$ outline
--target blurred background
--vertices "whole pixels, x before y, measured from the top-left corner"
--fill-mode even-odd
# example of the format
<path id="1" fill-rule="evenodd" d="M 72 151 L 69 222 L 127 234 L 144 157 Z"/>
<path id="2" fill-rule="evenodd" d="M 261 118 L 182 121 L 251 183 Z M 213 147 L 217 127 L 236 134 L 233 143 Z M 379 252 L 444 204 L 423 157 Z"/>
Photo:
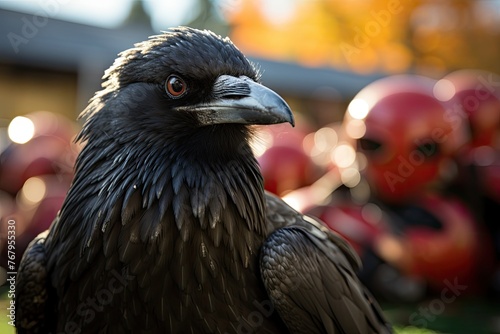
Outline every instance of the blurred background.
<path id="1" fill-rule="evenodd" d="M 148 1 L 121 0 L 93 1 L 70 0 L 0 1 L 0 267 L 0 284 L 5 283 L 8 260 L 7 228 L 11 220 L 16 222 L 16 266 L 29 240 L 48 227 L 62 203 L 72 177 L 72 167 L 80 147 L 72 141 L 81 124 L 76 119 L 94 93 L 100 89 L 101 77 L 119 52 L 169 27 L 180 25 L 204 28 L 229 37 L 262 71 L 262 82 L 282 95 L 296 113 L 296 128 L 279 125 L 263 129 L 254 145 L 265 179 L 265 188 L 283 197 L 291 205 L 323 219 L 329 226 L 349 240 L 365 263 L 360 277 L 381 301 L 385 311 L 400 333 L 500 333 L 500 277 L 499 264 L 500 234 L 500 74 L 500 0 L 272 0 L 224 0 Z M 2 286 L 0 333 L 14 333 L 7 324 L 8 284 Z"/>

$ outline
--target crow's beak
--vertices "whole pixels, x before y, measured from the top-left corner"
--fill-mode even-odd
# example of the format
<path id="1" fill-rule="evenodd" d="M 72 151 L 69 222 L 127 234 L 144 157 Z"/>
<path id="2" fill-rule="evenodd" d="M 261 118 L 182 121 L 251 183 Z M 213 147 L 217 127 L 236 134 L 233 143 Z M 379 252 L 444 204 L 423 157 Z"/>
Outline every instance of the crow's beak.
<path id="1" fill-rule="evenodd" d="M 215 82 L 213 88 L 213 100 L 207 103 L 195 106 L 194 108 L 201 123 L 205 125 L 231 123 L 263 125 L 264 124 L 274 124 L 287 122 L 294 126 L 294 119 L 290 108 L 287 104 L 278 94 L 266 87 L 255 82 L 247 77 L 235 77 L 227 75 L 222 75 Z"/>

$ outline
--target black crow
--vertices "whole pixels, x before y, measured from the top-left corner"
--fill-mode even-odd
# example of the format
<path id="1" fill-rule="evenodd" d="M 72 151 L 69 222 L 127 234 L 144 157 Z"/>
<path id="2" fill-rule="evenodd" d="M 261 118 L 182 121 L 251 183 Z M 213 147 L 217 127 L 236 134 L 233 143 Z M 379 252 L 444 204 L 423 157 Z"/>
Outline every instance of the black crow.
<path id="1" fill-rule="evenodd" d="M 347 243 L 318 222 L 295 211 L 278 198 L 264 192 L 262 176 L 249 144 L 255 124 L 294 123 L 288 104 L 276 93 L 260 84 L 258 71 L 229 40 L 208 32 L 183 27 L 172 29 L 123 52 L 104 76 L 103 89 L 96 94 L 82 115 L 87 119 L 77 139 L 86 143 L 76 162 L 74 181 L 61 210 L 49 231 L 33 241 L 20 264 L 16 300 L 18 333 L 382 333 L 391 331 L 377 304 L 354 275 L 360 262 Z"/>

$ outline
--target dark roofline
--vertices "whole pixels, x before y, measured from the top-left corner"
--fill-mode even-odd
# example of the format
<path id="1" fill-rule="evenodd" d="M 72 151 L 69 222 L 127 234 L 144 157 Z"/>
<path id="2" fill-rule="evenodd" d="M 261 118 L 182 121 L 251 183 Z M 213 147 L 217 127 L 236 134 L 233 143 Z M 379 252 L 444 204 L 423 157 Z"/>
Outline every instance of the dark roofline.
<path id="1" fill-rule="evenodd" d="M 155 33 L 148 27 L 139 25 L 108 29 L 50 18 L 44 22 L 44 17 L 36 17 L 30 14 L 0 9 L 0 19 L 4 37 L 0 39 L 0 62 L 77 72 L 79 76 L 88 77 L 82 81 L 92 85 L 97 85 L 105 69 L 110 66 L 118 53 L 133 46 L 134 43 L 142 40 Z M 275 61 L 259 58 L 249 57 L 251 61 L 259 65 L 263 73 L 262 78 L 266 85 L 282 93 L 303 97 L 309 97 L 319 89 L 327 91 L 338 92 L 336 98 L 348 98 L 354 95 L 367 84 L 381 77 L 381 75 L 374 75 L 366 76 L 350 72 L 339 71 L 328 67 L 318 68 L 311 68 L 292 63 Z M 88 88 L 93 92 L 96 87 Z"/>

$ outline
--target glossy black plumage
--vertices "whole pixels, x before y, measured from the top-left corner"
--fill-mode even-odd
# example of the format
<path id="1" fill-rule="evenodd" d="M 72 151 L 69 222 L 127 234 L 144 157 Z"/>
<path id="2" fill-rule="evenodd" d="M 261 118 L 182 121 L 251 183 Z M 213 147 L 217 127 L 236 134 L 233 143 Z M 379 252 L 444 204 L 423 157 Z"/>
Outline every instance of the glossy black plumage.
<path id="1" fill-rule="evenodd" d="M 232 43 L 209 32 L 177 27 L 122 53 L 104 77 L 103 90 L 97 93 L 83 114 L 87 119 L 78 140 L 87 142 L 77 160 L 75 178 L 61 211 L 48 232 L 33 243 L 22 260 L 17 287 L 17 326 L 20 333 L 68 332 L 99 333 L 382 333 L 390 331 L 377 305 L 357 280 L 354 271 L 359 261 L 347 244 L 317 222 L 296 212 L 279 199 L 264 192 L 259 168 L 248 143 L 252 135 L 251 124 L 294 123 L 287 104 L 273 92 L 258 84 L 259 74 Z M 181 78 L 187 87 L 186 93 L 176 99 L 165 92 L 165 81 L 173 75 Z"/>

